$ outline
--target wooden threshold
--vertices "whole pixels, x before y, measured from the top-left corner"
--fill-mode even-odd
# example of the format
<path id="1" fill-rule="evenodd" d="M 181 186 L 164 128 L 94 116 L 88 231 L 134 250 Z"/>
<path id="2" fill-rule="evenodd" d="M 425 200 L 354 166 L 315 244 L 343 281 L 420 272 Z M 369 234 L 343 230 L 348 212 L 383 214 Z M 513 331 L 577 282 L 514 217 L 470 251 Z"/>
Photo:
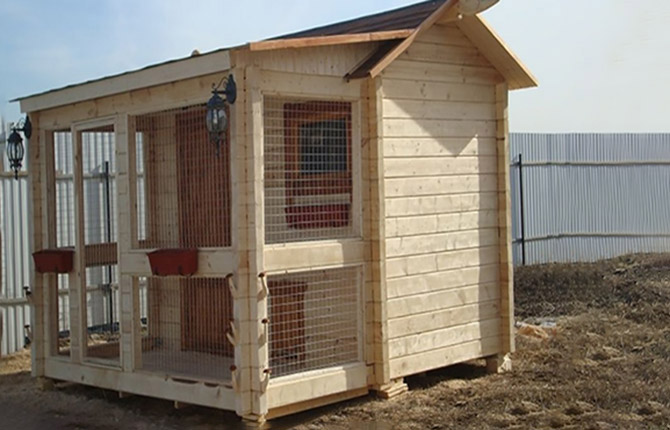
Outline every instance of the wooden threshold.
<path id="1" fill-rule="evenodd" d="M 281 417 L 332 404 L 341 402 L 355 398 L 365 396 L 370 392 L 367 387 L 322 397 L 308 400 L 290 405 L 274 408 L 269 410 L 265 418 L 269 420 Z"/>

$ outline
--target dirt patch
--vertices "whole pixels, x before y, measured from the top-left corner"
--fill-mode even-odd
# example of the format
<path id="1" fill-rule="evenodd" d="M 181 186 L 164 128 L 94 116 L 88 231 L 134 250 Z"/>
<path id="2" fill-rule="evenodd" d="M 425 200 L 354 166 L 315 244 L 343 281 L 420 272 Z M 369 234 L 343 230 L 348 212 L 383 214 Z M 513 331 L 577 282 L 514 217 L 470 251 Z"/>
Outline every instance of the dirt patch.
<path id="1" fill-rule="evenodd" d="M 519 331 L 513 371 L 502 375 L 487 375 L 482 362 L 463 364 L 407 379 L 412 391 L 395 399 L 384 401 L 371 396 L 273 422 L 272 428 L 304 430 L 339 429 L 383 430 L 488 428 L 525 429 L 629 429 L 670 427 L 670 254 L 629 256 L 591 264 L 558 264 L 524 267 L 516 271 L 515 294 Z M 203 408 L 174 410 L 169 402 L 138 397 L 119 400 L 116 393 L 70 384 L 59 385 L 56 391 L 40 392 L 29 375 L 29 356 L 23 354 L 0 361 L 0 415 L 3 423 L 17 424 L 6 428 L 53 428 L 112 429 L 192 428 L 201 429 L 242 428 L 234 415 Z"/>

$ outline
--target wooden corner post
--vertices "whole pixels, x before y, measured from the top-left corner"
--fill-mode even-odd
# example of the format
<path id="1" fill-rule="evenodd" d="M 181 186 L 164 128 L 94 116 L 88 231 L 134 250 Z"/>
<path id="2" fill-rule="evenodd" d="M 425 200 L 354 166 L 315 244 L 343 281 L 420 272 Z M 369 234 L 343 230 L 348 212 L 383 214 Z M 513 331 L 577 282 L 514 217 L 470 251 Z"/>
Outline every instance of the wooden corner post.
<path id="1" fill-rule="evenodd" d="M 247 169 L 245 190 L 241 197 L 246 199 L 247 213 L 246 225 L 247 233 L 247 256 L 250 274 L 249 284 L 250 298 L 249 328 L 251 352 L 251 378 L 252 412 L 245 419 L 258 423 L 264 422 L 268 411 L 267 389 L 270 376 L 268 345 L 268 336 L 263 335 L 268 325 L 263 323 L 268 317 L 267 309 L 268 299 L 267 284 L 264 275 L 264 188 L 263 183 L 264 157 L 263 134 L 263 100 L 260 88 L 260 72 L 257 67 L 247 66 L 245 75 L 246 97 L 245 109 L 247 116 L 246 158 L 245 163 Z"/>
<path id="2" fill-rule="evenodd" d="M 514 352 L 515 348 L 514 331 L 513 265 L 511 242 L 511 205 L 510 186 L 509 145 L 508 104 L 508 86 L 505 82 L 496 86 L 497 151 L 498 183 L 498 209 L 499 243 L 499 262 L 501 330 L 501 344 L 499 356 L 488 360 L 487 365 L 490 371 L 497 371 L 509 370 L 510 364 L 508 354 Z"/>
<path id="3" fill-rule="evenodd" d="M 372 312 L 372 341 L 371 346 L 374 350 L 373 359 L 373 372 L 374 376 L 372 386 L 378 392 L 381 397 L 388 398 L 405 391 L 407 387 L 402 381 L 391 381 L 390 376 L 387 317 L 386 264 L 385 196 L 384 177 L 383 101 L 382 88 L 382 81 L 380 77 L 368 79 L 368 127 L 370 139 L 369 149 L 370 169 L 369 183 L 370 187 L 370 230 L 372 273 L 371 279 L 372 301 L 367 304 L 368 312 Z"/>

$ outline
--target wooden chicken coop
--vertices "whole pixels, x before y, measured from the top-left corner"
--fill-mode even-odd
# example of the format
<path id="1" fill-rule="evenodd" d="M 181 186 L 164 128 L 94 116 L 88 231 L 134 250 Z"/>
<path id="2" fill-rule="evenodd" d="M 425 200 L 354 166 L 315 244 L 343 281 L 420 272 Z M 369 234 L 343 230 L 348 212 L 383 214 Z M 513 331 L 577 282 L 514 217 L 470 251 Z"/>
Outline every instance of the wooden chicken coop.
<path id="1" fill-rule="evenodd" d="M 234 411 L 246 420 L 257 422 L 376 391 L 385 398 L 405 391 L 405 376 L 478 358 L 487 358 L 491 368 L 507 365 L 506 355 L 514 350 L 508 154 L 508 91 L 537 85 L 535 79 L 480 16 L 464 13 L 458 0 L 432 1 L 286 36 L 203 54 L 17 99 L 35 130 L 29 144 L 35 266 L 32 288 L 34 376 Z M 237 83 L 237 100 L 226 103 L 227 127 L 215 145 L 206 120 L 212 85 L 226 78 Z"/>

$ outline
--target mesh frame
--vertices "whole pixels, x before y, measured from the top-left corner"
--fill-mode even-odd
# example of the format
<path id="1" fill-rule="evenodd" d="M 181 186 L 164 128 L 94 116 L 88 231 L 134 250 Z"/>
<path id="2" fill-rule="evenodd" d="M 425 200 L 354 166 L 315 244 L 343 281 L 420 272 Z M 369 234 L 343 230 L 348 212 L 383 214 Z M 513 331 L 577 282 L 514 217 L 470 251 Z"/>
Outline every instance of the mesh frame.
<path id="1" fill-rule="evenodd" d="M 138 279 L 140 285 L 146 285 L 146 318 L 143 322 L 142 337 L 142 365 L 140 370 L 197 380 L 214 381 L 229 381 L 231 377 L 230 367 L 234 362 L 234 347 L 226 337 L 233 317 L 233 300 L 225 278 L 211 278 L 151 277 Z"/>
<path id="2" fill-rule="evenodd" d="M 206 107 L 202 105 L 171 109 L 134 116 L 135 132 L 137 208 L 138 247 L 142 249 L 161 248 L 229 248 L 232 244 L 232 202 L 229 134 L 224 137 L 218 156 L 216 146 L 209 141 L 205 120 Z"/>
<path id="3" fill-rule="evenodd" d="M 342 268 L 310 271 L 281 275 L 270 275 L 267 280 L 269 291 L 268 301 L 269 331 L 269 359 L 272 377 L 274 378 L 356 363 L 362 360 L 362 317 L 361 313 L 362 265 Z"/>
<path id="4" fill-rule="evenodd" d="M 120 359 L 119 305 L 117 240 L 116 159 L 115 134 L 114 125 L 79 130 L 82 149 L 82 173 L 84 194 L 82 198 L 84 216 L 83 221 L 86 269 L 84 274 L 86 289 L 86 305 L 82 310 L 87 328 L 85 359 L 98 359 L 118 363 Z"/>
<path id="5" fill-rule="evenodd" d="M 264 100 L 264 166 L 265 202 L 265 242 L 269 244 L 334 239 L 356 236 L 354 189 L 354 139 L 356 135 L 354 128 L 354 103 L 345 101 L 312 100 L 267 96 Z"/>

